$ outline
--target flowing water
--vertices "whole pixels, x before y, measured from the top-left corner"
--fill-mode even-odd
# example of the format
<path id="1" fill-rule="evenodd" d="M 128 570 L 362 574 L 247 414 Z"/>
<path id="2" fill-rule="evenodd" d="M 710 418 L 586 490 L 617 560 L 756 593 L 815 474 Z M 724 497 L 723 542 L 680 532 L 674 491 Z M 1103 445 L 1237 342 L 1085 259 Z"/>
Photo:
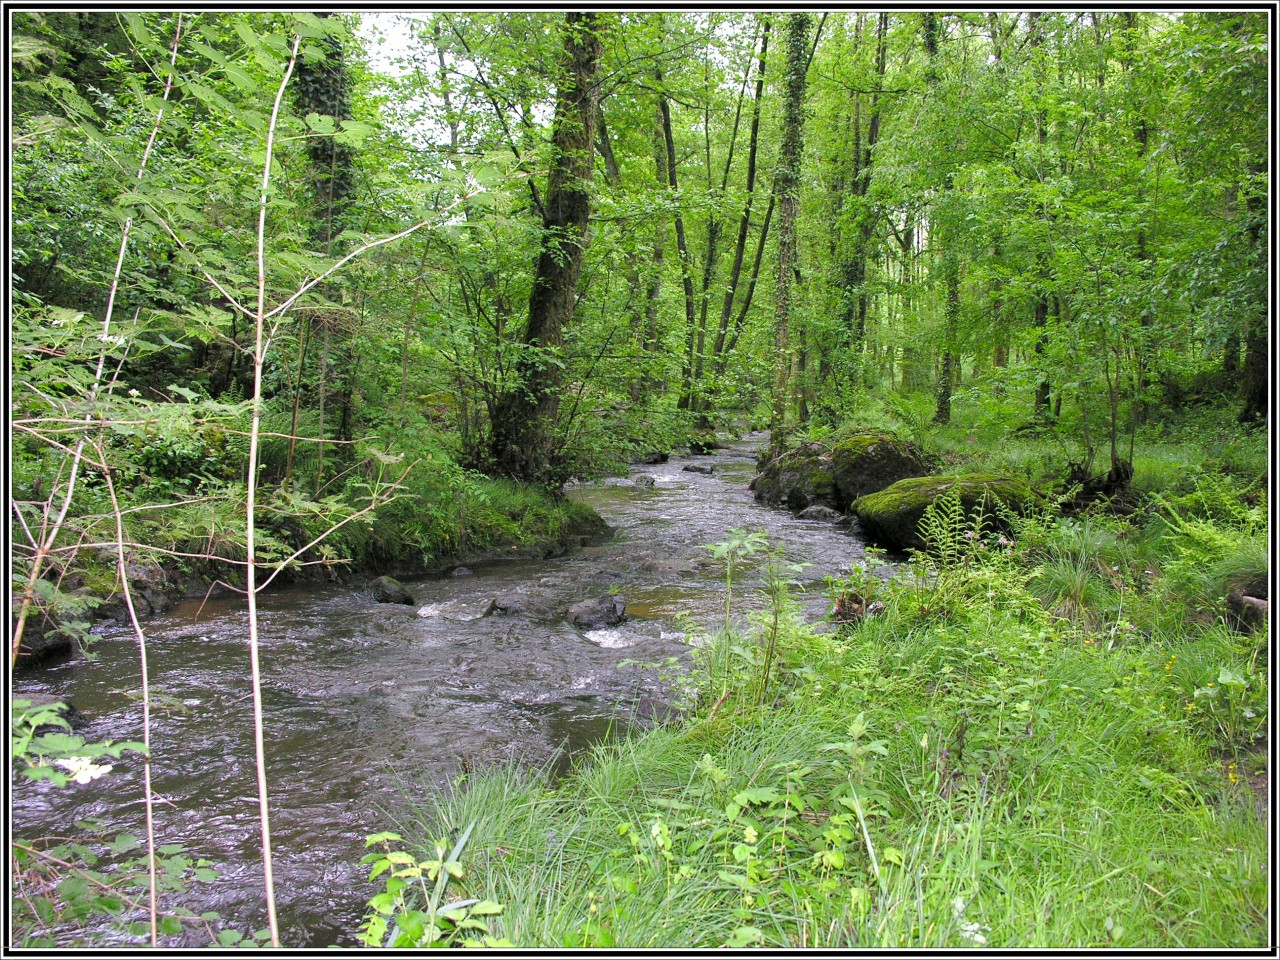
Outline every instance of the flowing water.
<path id="1" fill-rule="evenodd" d="M 809 620 L 826 612 L 823 578 L 845 572 L 862 554 L 862 542 L 843 528 L 759 506 L 747 489 L 764 434 L 752 434 L 713 455 L 672 458 L 667 464 L 636 466 L 630 476 L 573 487 L 568 495 L 595 508 L 616 532 L 607 542 L 544 561 L 492 561 L 451 576 L 405 580 L 416 606 L 379 605 L 357 588 L 313 585 L 270 592 L 261 597 L 263 692 L 277 899 L 285 941 L 292 946 L 351 945 L 372 888 L 360 863 L 366 834 L 388 828 L 410 803 L 447 786 L 462 771 L 515 760 L 564 770 L 569 760 L 602 738 L 661 712 L 670 692 L 670 672 L 637 666 L 687 658 L 690 636 L 715 630 L 723 615 L 723 569 L 703 546 L 724 540 L 732 529 L 761 530 L 784 549 L 787 562 L 809 564 L 796 578 L 808 589 L 799 596 Z M 192 600 L 145 622 L 153 693 L 164 708 L 153 714 L 153 769 L 158 843 L 183 843 L 191 856 L 211 859 L 220 876 L 177 895 L 186 910 L 218 910 L 228 924 L 244 931 L 265 927 L 244 606 L 242 600 Z M 85 740 L 141 740 L 137 647 L 132 632 L 112 625 L 99 629 L 92 663 L 78 657 L 18 675 L 15 696 L 38 694 L 68 700 L 91 719 Z M 13 835 L 28 838 L 74 833 L 74 822 L 99 817 L 110 830 L 145 834 L 138 755 L 126 753 L 109 776 L 85 785 L 18 784 L 12 797 Z M 579 631 L 564 616 L 571 603 L 614 591 L 624 595 L 629 619 L 616 627 Z M 758 567 L 735 584 L 735 615 L 760 605 Z M 712 474 L 685 471 L 686 466 L 713 467 Z"/>

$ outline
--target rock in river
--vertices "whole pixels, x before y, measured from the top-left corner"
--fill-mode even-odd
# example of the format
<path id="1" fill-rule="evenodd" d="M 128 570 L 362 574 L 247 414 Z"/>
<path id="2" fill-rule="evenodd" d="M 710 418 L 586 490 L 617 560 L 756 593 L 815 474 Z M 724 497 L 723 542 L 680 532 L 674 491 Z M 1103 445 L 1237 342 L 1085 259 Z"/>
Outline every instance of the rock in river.
<path id="1" fill-rule="evenodd" d="M 815 504 L 804 509 L 797 515 L 799 519 L 827 521 L 832 522 L 839 522 L 846 519 L 844 515 L 837 511 L 820 504 Z"/>
<path id="2" fill-rule="evenodd" d="M 389 576 L 379 576 L 369 583 L 369 587 L 373 599 L 380 603 L 387 603 L 411 605 L 415 602 L 409 591 L 400 582 Z"/>
<path id="3" fill-rule="evenodd" d="M 1040 496 L 1021 479 L 994 475 L 924 477 L 902 480 L 879 492 L 861 497 L 852 505 L 864 531 L 881 544 L 899 550 L 924 548 L 925 543 L 917 527 L 927 507 L 948 492 L 957 494 L 966 514 L 970 519 L 980 512 L 999 525 L 997 502 L 1015 513 L 1021 513 L 1024 507 L 1039 501 Z"/>
<path id="4" fill-rule="evenodd" d="M 625 600 L 621 595 L 604 595 L 599 597 L 582 601 L 570 607 L 566 613 L 573 624 L 581 629 L 588 630 L 617 625 L 626 619 L 625 612 L 626 607 Z"/>
<path id="5" fill-rule="evenodd" d="M 477 620 L 487 616 L 494 612 L 497 606 L 493 597 L 477 599 L 460 599 L 425 605 L 417 611 L 419 617 L 427 618 L 436 617 L 461 622 L 467 622 Z"/>
<path id="6" fill-rule="evenodd" d="M 757 500 L 772 505 L 784 504 L 797 513 L 816 504 L 840 511 L 848 511 L 852 500 L 883 489 L 896 481 L 925 474 L 929 471 L 923 454 L 914 444 L 887 433 L 868 431 L 850 435 L 831 444 L 816 441 L 803 444 L 761 464 L 761 471 L 751 484 Z"/>

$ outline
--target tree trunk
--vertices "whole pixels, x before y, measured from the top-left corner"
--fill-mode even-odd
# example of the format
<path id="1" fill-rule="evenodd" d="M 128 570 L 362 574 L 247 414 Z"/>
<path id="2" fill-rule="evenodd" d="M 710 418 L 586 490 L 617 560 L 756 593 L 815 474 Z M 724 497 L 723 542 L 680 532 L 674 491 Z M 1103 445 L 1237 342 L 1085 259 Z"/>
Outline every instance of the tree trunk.
<path id="1" fill-rule="evenodd" d="M 957 369 L 956 345 L 959 310 L 959 284 L 958 269 L 954 256 L 947 254 L 944 266 L 946 291 L 945 314 L 944 347 L 938 384 L 935 412 L 933 420 L 934 424 L 949 424 L 951 416 L 951 402 Z"/>
<path id="2" fill-rule="evenodd" d="M 755 192 L 758 150 L 758 139 L 768 43 L 771 26 L 770 20 L 766 17 L 763 23 L 749 139 L 746 182 L 746 197 L 740 221 L 732 266 L 721 309 L 721 316 L 713 351 L 716 374 L 723 373 L 728 345 L 729 325 L 733 304 L 741 276 L 750 223 L 750 218 Z"/>
<path id="3" fill-rule="evenodd" d="M 677 205 L 674 223 L 680 260 L 686 319 L 686 348 L 681 374 L 681 388 L 677 406 L 682 410 L 690 409 L 692 390 L 693 360 L 696 331 L 696 310 L 691 261 L 683 217 L 680 211 L 677 167 L 669 102 L 662 91 L 663 77 L 660 67 L 655 67 L 656 84 L 659 90 L 659 102 L 665 146 L 668 183 Z"/>
<path id="4" fill-rule="evenodd" d="M 498 400 L 492 430 L 492 458 L 498 471 L 516 480 L 556 483 L 554 437 L 561 369 L 557 358 L 565 328 L 573 319 L 590 206 L 589 185 L 591 181 L 598 99 L 595 77 L 601 53 L 595 12 L 565 14 L 563 71 L 558 83 L 552 133 L 552 160 L 545 199 L 542 236 L 530 299 L 529 318 L 516 368 L 516 386 Z"/>
<path id="5" fill-rule="evenodd" d="M 772 406 L 770 425 L 772 450 L 776 456 L 784 448 L 788 403 L 788 381 L 792 359 L 790 347 L 791 283 L 796 255 L 796 238 L 795 223 L 799 200 L 799 174 L 803 148 L 803 109 L 806 80 L 806 40 L 811 18 L 807 12 L 788 14 L 786 46 L 786 70 L 781 154 L 775 181 L 779 213 L 779 256 L 775 306 L 775 349 Z"/>
<path id="6" fill-rule="evenodd" d="M 658 319 L 666 237 L 665 226 L 659 221 L 654 227 L 653 252 L 651 278 L 646 290 L 645 325 L 644 332 L 645 364 L 641 378 L 639 399 L 649 395 L 660 387 L 659 379 L 653 375 L 653 367 L 659 352 Z M 667 182 L 667 155 L 660 108 L 655 108 L 655 124 L 653 130 L 653 156 L 657 181 L 665 186 Z"/>
<path id="7" fill-rule="evenodd" d="M 645 349 L 645 329 L 646 311 L 640 304 L 640 293 L 642 282 L 639 258 L 634 250 L 629 250 L 624 254 L 625 272 L 629 290 L 628 303 L 636 305 L 632 319 L 632 342 Z M 605 167 L 606 179 L 614 191 L 621 188 L 620 170 L 613 149 L 605 119 L 603 104 L 598 109 L 597 144 Z M 643 391 L 642 381 L 643 373 L 632 379 L 629 393 L 633 399 L 638 399 Z M 625 232 L 629 230 L 629 224 L 624 220 L 619 223 L 619 230 Z"/>
<path id="8" fill-rule="evenodd" d="M 341 217 L 348 209 L 355 179 L 354 151 L 350 145 L 339 142 L 335 137 L 312 135 L 306 141 L 310 165 L 310 178 L 315 197 L 315 215 L 310 225 L 310 238 L 313 245 L 323 249 L 326 257 L 332 257 L 334 240 L 342 231 Z M 313 112 L 343 121 L 351 118 L 348 73 L 340 43 L 332 36 L 317 41 L 326 56 L 314 62 L 298 59 L 293 86 L 297 111 L 304 117 Z M 325 455 L 325 408 L 328 390 L 327 380 L 333 335 L 332 320 L 327 317 L 319 321 L 323 326 L 322 354 L 318 395 L 318 443 L 315 485 L 317 493 L 322 485 Z"/>
<path id="9" fill-rule="evenodd" d="M 862 142 L 860 108 L 856 120 L 853 172 L 849 190 L 854 200 L 855 220 L 853 244 L 841 269 L 846 304 L 844 323 L 855 356 L 860 356 L 865 348 L 869 295 L 865 287 L 870 246 L 876 223 L 874 211 L 869 208 L 868 196 L 880 126 L 879 89 L 883 84 L 886 67 L 888 13 L 881 13 L 878 18 L 876 34 L 875 73 L 876 87 L 871 96 L 867 134 L 864 147 Z"/>

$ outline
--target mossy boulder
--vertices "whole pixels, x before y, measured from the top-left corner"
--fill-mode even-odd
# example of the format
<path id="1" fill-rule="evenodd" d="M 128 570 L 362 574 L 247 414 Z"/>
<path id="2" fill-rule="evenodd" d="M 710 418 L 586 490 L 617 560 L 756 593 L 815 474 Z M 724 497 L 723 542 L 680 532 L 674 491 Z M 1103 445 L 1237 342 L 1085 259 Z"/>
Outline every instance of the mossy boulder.
<path id="1" fill-rule="evenodd" d="M 841 439 L 832 446 L 831 457 L 833 478 L 840 509 L 846 512 L 855 499 L 878 491 L 907 478 L 922 477 L 930 472 L 923 453 L 915 444 L 884 432 L 863 432 Z"/>
<path id="2" fill-rule="evenodd" d="M 774 506 L 784 504 L 796 513 L 816 504 L 846 513 L 854 499 L 880 490 L 904 478 L 921 476 L 929 471 L 924 456 L 914 444 L 884 432 L 862 432 L 842 438 L 831 444 L 816 441 L 803 444 L 761 464 L 761 471 L 751 484 L 757 500 Z"/>
<path id="3" fill-rule="evenodd" d="M 993 475 L 919 477 L 900 480 L 883 490 L 860 497 L 853 503 L 853 509 L 868 536 L 885 546 L 900 550 L 922 549 L 925 545 L 918 531 L 919 523 L 927 507 L 937 499 L 948 493 L 957 493 L 967 515 L 976 514 L 985 500 L 990 510 L 995 498 L 1016 513 L 1039 498 L 1036 492 L 1020 479 Z"/>

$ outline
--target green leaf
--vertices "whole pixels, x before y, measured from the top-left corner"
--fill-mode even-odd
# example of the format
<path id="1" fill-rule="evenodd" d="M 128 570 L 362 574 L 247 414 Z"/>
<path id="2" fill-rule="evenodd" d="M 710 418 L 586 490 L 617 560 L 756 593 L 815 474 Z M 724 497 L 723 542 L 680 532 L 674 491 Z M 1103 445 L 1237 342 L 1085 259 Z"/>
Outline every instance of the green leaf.
<path id="1" fill-rule="evenodd" d="M 375 130 L 371 125 L 357 121 L 345 120 L 341 122 L 341 130 L 333 136 L 336 143 L 359 148 L 363 143 Z"/>
<path id="2" fill-rule="evenodd" d="M 182 934 L 182 923 L 177 917 L 170 915 L 166 915 L 159 918 L 158 929 L 161 934 L 170 936 Z"/>
<path id="3" fill-rule="evenodd" d="M 334 117 L 318 114 L 320 113 L 312 112 L 305 117 L 305 121 L 308 127 L 314 132 L 323 135 L 334 135 L 336 128 Z"/>
<path id="4" fill-rule="evenodd" d="M 734 796 L 734 802 L 744 806 L 774 802 L 783 796 L 773 787 L 755 787 L 741 791 Z"/>
<path id="5" fill-rule="evenodd" d="M 734 930 L 723 946 L 734 949 L 760 944 L 763 940 L 763 932 L 753 926 L 741 926 Z"/>
<path id="6" fill-rule="evenodd" d="M 1249 686 L 1246 679 L 1239 673 L 1226 666 L 1221 666 L 1218 678 L 1218 683 L 1224 686 L 1243 687 Z"/>
<path id="7" fill-rule="evenodd" d="M 657 797 L 649 801 L 655 806 L 678 811 L 690 811 L 696 809 L 694 805 L 683 801 L 672 799 Z"/>
<path id="8" fill-rule="evenodd" d="M 218 943 L 224 946 L 233 946 L 238 943 L 243 939 L 243 935 L 237 930 L 233 929 L 222 929 L 217 936 Z"/>
<path id="9" fill-rule="evenodd" d="M 227 62 L 222 65 L 225 74 L 237 88 L 246 93 L 252 94 L 258 90 L 258 84 L 246 71 L 233 63 Z"/>

